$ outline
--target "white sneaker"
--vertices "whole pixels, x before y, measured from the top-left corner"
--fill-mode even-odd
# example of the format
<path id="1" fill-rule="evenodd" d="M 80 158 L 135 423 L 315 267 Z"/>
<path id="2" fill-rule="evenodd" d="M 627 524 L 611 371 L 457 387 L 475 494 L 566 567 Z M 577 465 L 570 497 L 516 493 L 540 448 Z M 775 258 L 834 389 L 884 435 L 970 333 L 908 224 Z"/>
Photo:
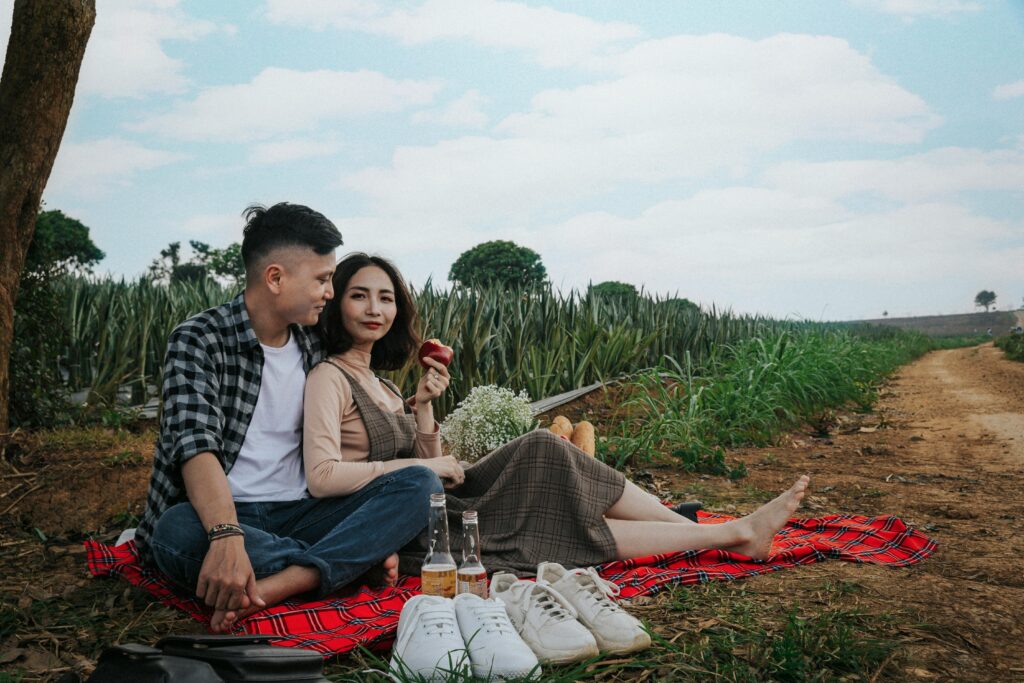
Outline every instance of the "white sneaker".
<path id="1" fill-rule="evenodd" d="M 533 651 L 541 663 L 563 664 L 595 657 L 600 653 L 593 635 L 576 618 L 576 611 L 565 599 L 549 586 L 519 579 L 510 573 L 496 573 L 492 578 L 490 589 L 492 596 L 504 602 L 509 616 L 520 635 Z"/>
<path id="2" fill-rule="evenodd" d="M 543 562 L 538 567 L 536 583 L 553 587 L 559 593 L 576 609 L 579 619 L 593 634 L 602 653 L 623 654 L 645 649 L 651 645 L 651 639 L 638 620 L 626 612 L 612 600 L 610 596 L 618 596 L 619 590 L 616 585 L 603 579 L 593 568 L 567 570 L 559 564 L 551 562 Z"/>
<path id="3" fill-rule="evenodd" d="M 403 606 L 397 630 L 397 636 L 390 665 L 391 672 L 399 676 L 414 677 L 420 676 L 426 681 L 435 682 L 447 681 L 453 671 L 468 676 L 469 664 L 464 642 L 459 629 L 453 599 L 427 595 L 416 595 Z"/>
<path id="4" fill-rule="evenodd" d="M 487 680 L 494 678 L 520 678 L 528 675 L 539 676 L 541 672 L 537 658 L 529 647 L 518 634 L 510 620 L 504 602 L 494 598 L 486 600 L 472 593 L 462 593 L 454 598 L 455 609 L 463 640 L 468 651 L 474 676 Z"/>

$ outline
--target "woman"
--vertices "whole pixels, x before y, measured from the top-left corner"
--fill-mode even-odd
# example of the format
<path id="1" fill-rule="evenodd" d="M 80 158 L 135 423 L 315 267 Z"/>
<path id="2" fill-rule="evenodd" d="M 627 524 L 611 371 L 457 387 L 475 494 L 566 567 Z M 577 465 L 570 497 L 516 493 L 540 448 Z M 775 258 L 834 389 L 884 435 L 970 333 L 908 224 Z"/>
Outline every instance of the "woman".
<path id="1" fill-rule="evenodd" d="M 537 430 L 505 444 L 464 470 L 455 459 L 442 454 L 431 402 L 443 394 L 450 382 L 447 367 L 430 359 L 410 402 L 403 401 L 395 386 L 375 376 L 375 371 L 401 368 L 418 347 L 415 307 L 402 278 L 392 264 L 381 258 L 358 253 L 343 258 L 333 275 L 335 298 L 323 312 L 320 323 L 330 357 L 310 372 L 305 389 L 304 462 L 309 492 L 314 496 L 350 495 L 380 475 L 408 466 L 429 466 L 446 484 L 453 538 L 457 538 L 463 509 L 479 510 L 483 564 L 492 570 L 508 569 L 520 574 L 533 573 L 540 562 L 551 561 L 570 566 L 587 566 L 619 559 L 695 549 L 725 549 L 759 559 L 767 559 L 773 537 L 797 507 L 806 490 L 809 478 L 803 476 L 788 490 L 747 517 L 722 524 L 699 525 L 669 510 L 619 473 L 546 430 Z M 408 546 L 402 556 L 402 571 L 417 573 L 423 552 Z M 385 565 L 393 577 L 393 557 Z"/>

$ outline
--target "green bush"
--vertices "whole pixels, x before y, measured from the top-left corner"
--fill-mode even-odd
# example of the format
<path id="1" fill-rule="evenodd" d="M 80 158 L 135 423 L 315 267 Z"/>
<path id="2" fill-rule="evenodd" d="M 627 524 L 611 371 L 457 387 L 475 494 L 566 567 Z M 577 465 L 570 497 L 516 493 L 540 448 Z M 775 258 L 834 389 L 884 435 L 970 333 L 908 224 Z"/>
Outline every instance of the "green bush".
<path id="1" fill-rule="evenodd" d="M 58 280 L 68 273 L 86 273 L 106 255 L 90 240 L 88 227 L 59 211 L 45 211 L 38 214 L 36 227 L 19 283 L 14 314 L 14 333 L 10 355 L 10 377 L 9 406 L 11 427 L 52 426 L 70 422 L 73 410 L 67 398 L 66 371 L 61 363 L 69 341 L 67 323 L 61 303 Z"/>
<path id="2" fill-rule="evenodd" d="M 1017 334 L 997 338 L 994 343 L 996 347 L 1002 349 L 1008 359 L 1024 362 L 1024 335 Z"/>

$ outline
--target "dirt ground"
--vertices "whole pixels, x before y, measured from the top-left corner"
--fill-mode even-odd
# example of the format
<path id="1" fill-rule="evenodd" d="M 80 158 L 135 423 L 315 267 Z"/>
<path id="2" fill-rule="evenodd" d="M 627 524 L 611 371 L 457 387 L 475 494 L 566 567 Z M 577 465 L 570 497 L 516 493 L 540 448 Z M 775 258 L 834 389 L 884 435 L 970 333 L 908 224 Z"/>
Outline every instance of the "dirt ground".
<path id="1" fill-rule="evenodd" d="M 732 450 L 727 457 L 746 463 L 750 476 L 736 482 L 676 472 L 669 466 L 645 465 L 630 474 L 667 499 L 702 498 L 708 509 L 738 514 L 750 511 L 765 497 L 789 485 L 799 473 L 810 473 L 812 490 L 799 515 L 814 516 L 836 512 L 871 515 L 894 514 L 933 537 L 940 546 L 935 556 L 912 568 L 895 569 L 830 561 L 746 580 L 743 589 L 764 602 L 813 604 L 823 582 L 849 582 L 860 587 L 842 600 L 872 615 L 896 615 L 899 646 L 871 680 L 942 680 L 987 681 L 1024 680 L 1024 573 L 1020 572 L 1021 522 L 1024 518 L 1024 364 L 1007 361 L 997 349 L 986 347 L 934 352 L 901 370 L 884 386 L 874 413 L 838 413 L 827 434 L 810 428 L 787 435 L 775 447 Z M 140 508 L 146 488 L 153 447 L 152 424 L 129 433 L 98 429 L 61 440 L 16 433 L 0 460 L 0 671 L 22 671 L 24 681 L 55 680 L 64 672 L 89 672 L 101 647 L 114 641 L 152 642 L 165 633 L 197 631 L 202 627 L 124 586 L 87 577 L 81 541 L 87 534 L 109 542 Z M 618 397 L 595 394 L 561 410 L 574 419 L 585 416 L 600 424 L 614 412 Z M 670 635 L 672 626 L 652 619 L 653 627 Z"/>
<path id="2" fill-rule="evenodd" d="M 789 591 L 795 601 L 814 601 L 812 587 L 844 581 L 861 586 L 850 605 L 876 614 L 897 612 L 905 627 L 898 656 L 878 680 L 1024 681 L 1024 574 L 1021 570 L 1024 507 L 1024 364 L 1006 360 L 990 343 L 981 347 L 933 352 L 900 370 L 883 388 L 874 412 L 867 414 L 840 413 L 827 436 L 793 432 L 772 448 L 735 449 L 727 455 L 748 465 L 749 476 L 736 482 L 683 475 L 658 467 L 647 468 L 659 495 L 675 499 L 702 498 L 710 509 L 739 515 L 752 511 L 761 500 L 787 486 L 801 473 L 811 474 L 811 491 L 799 514 L 805 516 L 839 513 L 898 516 L 938 541 L 938 552 L 923 563 L 903 570 L 830 561 L 749 580 L 749 588 L 781 603 Z M 610 406 L 595 397 L 560 411 L 575 421 L 586 416 L 599 421 Z"/>

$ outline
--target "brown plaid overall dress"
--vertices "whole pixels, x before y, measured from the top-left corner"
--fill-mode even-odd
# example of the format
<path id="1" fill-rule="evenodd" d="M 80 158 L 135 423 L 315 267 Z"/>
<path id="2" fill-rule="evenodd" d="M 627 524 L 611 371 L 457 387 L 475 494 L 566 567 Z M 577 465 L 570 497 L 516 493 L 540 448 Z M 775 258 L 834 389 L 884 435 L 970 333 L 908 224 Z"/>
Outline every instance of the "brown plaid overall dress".
<path id="1" fill-rule="evenodd" d="M 571 567 L 596 565 L 616 558 L 616 544 L 603 515 L 621 496 L 626 482 L 623 475 L 546 430 L 535 430 L 498 448 L 465 470 L 465 483 L 447 491 L 447 505 L 452 552 L 457 559 L 461 556 L 461 513 L 471 508 L 479 512 L 483 564 L 489 571 L 504 570 L 531 576 L 541 561 L 554 561 Z M 332 363 L 347 377 L 358 412 L 366 426 L 370 445 L 369 460 L 388 460 L 398 457 L 413 457 L 415 417 L 406 403 L 405 414 L 391 413 L 379 407 L 356 381 L 340 367 Z M 426 549 L 426 531 L 400 551 L 400 571 L 409 574 L 418 574 Z M 399 389 L 386 380 L 380 380 L 399 397 Z"/>

